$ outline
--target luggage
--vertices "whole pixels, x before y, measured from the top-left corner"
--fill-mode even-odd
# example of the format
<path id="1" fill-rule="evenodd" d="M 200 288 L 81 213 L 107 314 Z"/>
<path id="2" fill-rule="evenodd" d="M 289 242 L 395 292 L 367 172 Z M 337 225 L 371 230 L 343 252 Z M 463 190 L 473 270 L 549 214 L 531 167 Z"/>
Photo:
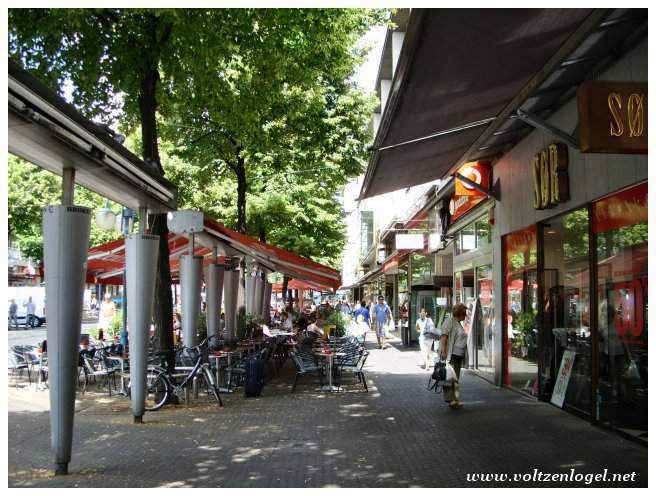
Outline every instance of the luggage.
<path id="1" fill-rule="evenodd" d="M 264 385 L 264 360 L 258 357 L 256 357 L 248 360 L 246 364 L 246 377 L 244 389 L 245 395 L 247 397 L 256 397 L 260 395 Z"/>

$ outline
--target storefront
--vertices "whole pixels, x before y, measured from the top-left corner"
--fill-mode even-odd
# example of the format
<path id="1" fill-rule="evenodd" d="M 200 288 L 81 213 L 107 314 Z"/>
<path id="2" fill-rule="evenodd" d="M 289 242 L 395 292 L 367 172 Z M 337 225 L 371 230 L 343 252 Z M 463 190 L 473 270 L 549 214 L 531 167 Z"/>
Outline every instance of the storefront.
<path id="1" fill-rule="evenodd" d="M 456 178 L 454 190 L 449 204 L 450 218 L 446 236 L 452 239 L 451 246 L 453 253 L 453 302 L 465 304 L 469 310 L 463 326 L 469 337 L 469 367 L 475 370 L 488 380 L 494 381 L 494 356 L 495 352 L 494 331 L 494 302 L 493 269 L 492 226 L 490 220 L 490 213 L 495 201 Z M 468 178 L 486 190 L 491 182 L 491 170 L 489 162 L 466 164 L 459 169 L 458 173 Z"/>
<path id="2" fill-rule="evenodd" d="M 579 91 L 579 95 L 555 114 L 553 121 L 558 128 L 571 129 L 579 125 L 582 140 L 579 148 L 554 138 L 549 132 L 536 131 L 493 165 L 504 194 L 494 208 L 495 222 L 493 244 L 497 238 L 500 248 L 500 318 L 502 384 L 516 390 L 646 441 L 647 429 L 647 157 L 634 142 L 646 138 L 646 128 L 637 102 L 646 101 L 646 88 L 637 83 L 589 83 Z M 632 98 L 631 138 L 619 143 L 611 139 L 618 131 L 610 103 L 616 99 L 626 102 Z M 609 115 L 609 127 L 601 129 L 594 123 L 604 115 L 597 114 L 593 123 L 582 108 L 591 98 L 601 98 Z M 646 61 L 646 46 L 637 48 L 625 61 L 625 69 Z M 458 278 L 456 293 L 467 302 L 467 278 Z M 609 79 L 622 79 L 626 75 L 619 67 L 608 72 Z M 591 153 L 586 152 L 594 140 L 611 143 Z M 595 133 L 607 133 L 600 138 Z"/>

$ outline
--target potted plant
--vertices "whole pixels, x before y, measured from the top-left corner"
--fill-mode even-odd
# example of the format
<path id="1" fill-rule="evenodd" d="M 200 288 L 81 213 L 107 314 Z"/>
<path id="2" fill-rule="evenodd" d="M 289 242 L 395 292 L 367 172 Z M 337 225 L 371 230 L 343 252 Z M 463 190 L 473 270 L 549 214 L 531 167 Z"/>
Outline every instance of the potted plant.
<path id="1" fill-rule="evenodd" d="M 513 322 L 515 330 L 518 331 L 515 340 L 514 347 L 516 346 L 519 352 L 519 356 L 522 358 L 527 358 L 532 350 L 536 346 L 534 333 L 536 313 L 532 311 L 526 311 L 518 314 Z"/>
<path id="2" fill-rule="evenodd" d="M 264 321 L 260 315 L 248 313 L 242 308 L 240 308 L 237 318 L 237 322 L 236 337 L 240 340 L 249 339 L 253 338 L 254 339 L 261 337 L 262 331 L 262 325 Z"/>
<path id="3" fill-rule="evenodd" d="M 333 311 L 328 317 L 326 322 L 330 325 L 335 327 L 335 335 L 340 337 L 345 335 L 347 322 L 345 316 L 339 311 Z"/>

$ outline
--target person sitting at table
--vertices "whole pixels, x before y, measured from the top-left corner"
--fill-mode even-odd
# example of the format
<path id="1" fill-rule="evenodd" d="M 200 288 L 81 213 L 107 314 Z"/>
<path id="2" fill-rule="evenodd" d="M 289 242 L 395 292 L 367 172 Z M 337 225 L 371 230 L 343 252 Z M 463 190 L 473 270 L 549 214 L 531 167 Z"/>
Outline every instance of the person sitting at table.
<path id="1" fill-rule="evenodd" d="M 292 316 L 290 312 L 284 311 L 282 314 L 281 318 L 282 324 L 282 328 L 286 330 L 292 331 L 293 327 L 293 325 Z"/>

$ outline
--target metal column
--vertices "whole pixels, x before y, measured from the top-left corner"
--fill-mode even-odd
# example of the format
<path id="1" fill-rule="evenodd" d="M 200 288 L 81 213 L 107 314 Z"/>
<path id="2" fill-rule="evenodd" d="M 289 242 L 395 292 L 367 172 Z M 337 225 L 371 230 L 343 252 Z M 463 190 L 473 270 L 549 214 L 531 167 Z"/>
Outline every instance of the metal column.
<path id="1" fill-rule="evenodd" d="M 201 300 L 200 296 L 202 283 L 201 279 L 202 263 L 203 257 L 199 256 L 182 255 L 180 258 L 180 278 L 182 302 L 182 313 L 183 345 L 189 347 L 197 346 L 197 324 L 200 311 Z"/>
<path id="2" fill-rule="evenodd" d="M 126 280 L 127 298 L 130 303 L 127 309 L 127 318 L 130 352 L 129 356 L 130 364 L 131 403 L 135 423 L 141 423 L 145 409 L 147 362 L 148 334 L 151 320 L 159 249 L 159 236 L 140 233 L 126 237 L 125 245 L 126 263 Z"/>
<path id="3" fill-rule="evenodd" d="M 270 324 L 271 317 L 270 312 L 271 301 L 272 289 L 272 284 L 268 280 L 265 284 L 265 289 L 263 305 L 263 317 L 266 323 Z"/>
<path id="4" fill-rule="evenodd" d="M 255 314 L 255 279 L 251 270 L 247 270 L 245 277 L 245 291 L 246 297 L 245 302 L 246 308 L 246 312 L 251 314 Z"/>
<path id="5" fill-rule="evenodd" d="M 83 207 L 60 205 L 44 207 L 43 213 L 44 265 L 46 286 L 47 336 L 48 344 L 51 447 L 55 456 L 55 475 L 64 475 L 68 473 L 68 465 L 71 459 L 74 413 L 84 288 L 90 228 L 90 209 Z M 72 200 L 72 181 L 64 190 L 63 200 L 68 203 Z"/>
<path id="6" fill-rule="evenodd" d="M 262 306 L 264 298 L 264 283 L 261 271 L 258 270 L 254 279 L 254 298 L 253 313 L 258 315 L 262 315 Z"/>
<path id="7" fill-rule="evenodd" d="M 220 331 L 219 326 L 219 322 L 221 307 L 221 302 L 223 293 L 224 273 L 224 266 L 219 264 L 212 263 L 206 267 L 205 273 L 206 289 L 206 305 L 207 327 L 207 333 L 208 339 L 212 336 L 217 335 Z"/>
<path id="8" fill-rule="evenodd" d="M 237 300 L 239 280 L 239 270 L 226 270 L 224 274 L 224 279 L 223 283 L 225 304 L 225 335 L 226 339 L 230 339 L 235 335 L 237 316 Z"/>

